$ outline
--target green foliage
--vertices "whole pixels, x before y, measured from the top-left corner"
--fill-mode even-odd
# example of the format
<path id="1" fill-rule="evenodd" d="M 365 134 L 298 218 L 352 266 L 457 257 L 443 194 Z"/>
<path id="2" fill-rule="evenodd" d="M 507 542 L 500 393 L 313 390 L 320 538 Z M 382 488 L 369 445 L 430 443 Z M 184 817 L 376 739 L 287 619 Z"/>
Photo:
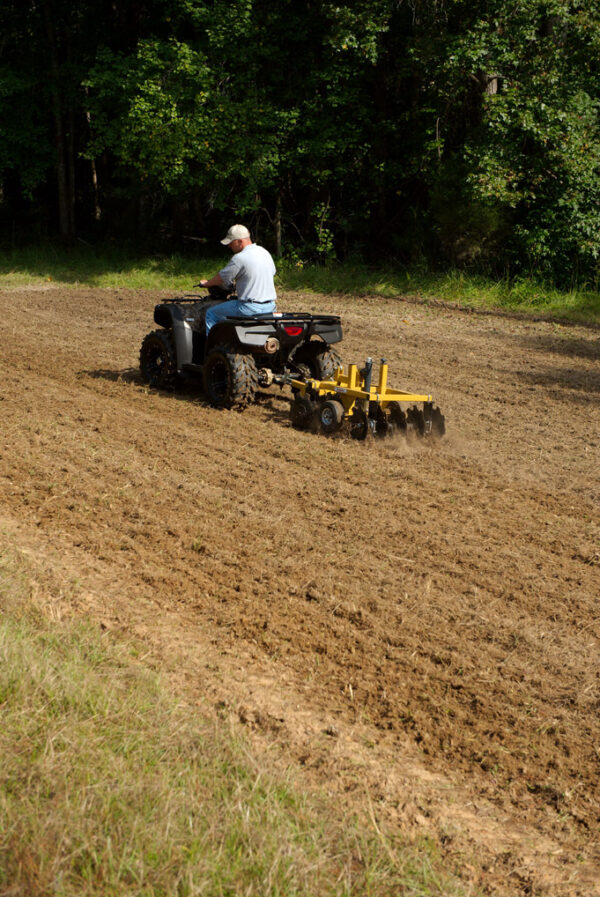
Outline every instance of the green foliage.
<path id="1" fill-rule="evenodd" d="M 98 180 L 96 204 L 116 217 L 105 228 L 118 231 L 118 217 L 137 228 L 149 217 L 151 226 L 208 234 L 241 217 L 263 235 L 272 232 L 276 217 L 286 252 L 314 258 L 392 256 L 400 262 L 469 266 L 503 275 L 535 272 L 565 284 L 599 277 L 600 235 L 597 220 L 600 197 L 600 15 L 595 0 L 491 0 L 400 3 L 396 0 L 353 0 L 347 3 L 252 0 L 154 0 L 143 9 L 88 0 L 74 6 L 63 0 L 43 0 L 39 8 L 7 0 L 0 22 L 9 38 L 0 49 L 0 110 L 7 125 L 0 135 L 0 176 L 16 172 L 24 192 L 36 199 L 36 190 L 62 171 L 64 200 L 90 216 L 92 164 Z"/>
<path id="2" fill-rule="evenodd" d="M 213 150 L 208 141 L 210 120 L 206 102 L 212 86 L 212 77 L 204 55 L 177 41 L 142 40 L 133 54 L 117 54 L 108 49 L 101 50 L 85 84 L 91 91 L 90 109 L 95 123 L 96 139 L 88 146 L 87 154 L 93 157 L 110 148 L 121 164 L 133 172 L 141 185 L 147 181 L 168 191 L 190 187 L 190 161 L 209 169 L 214 163 Z"/>
<path id="3" fill-rule="evenodd" d="M 330 208 L 328 204 L 322 203 L 318 203 L 314 209 L 316 240 L 316 252 L 321 259 L 326 261 L 334 258 L 334 236 L 332 230 L 328 225 L 328 221 L 330 214 Z"/>
<path id="4" fill-rule="evenodd" d="M 557 0 L 542 4 L 528 0 L 494 4 L 484 17 L 479 12 L 455 40 L 447 57 L 446 70 L 450 85 L 470 78 L 481 85 L 477 104 L 460 147 L 455 150 L 465 174 L 465 195 L 504 212 L 503 220 L 510 223 L 501 259 L 513 270 L 535 271 L 568 282 L 574 272 L 584 271 L 593 276 L 600 253 L 600 231 L 596 225 L 600 195 L 600 141 L 597 48 L 600 37 L 600 18 L 592 3 Z"/>

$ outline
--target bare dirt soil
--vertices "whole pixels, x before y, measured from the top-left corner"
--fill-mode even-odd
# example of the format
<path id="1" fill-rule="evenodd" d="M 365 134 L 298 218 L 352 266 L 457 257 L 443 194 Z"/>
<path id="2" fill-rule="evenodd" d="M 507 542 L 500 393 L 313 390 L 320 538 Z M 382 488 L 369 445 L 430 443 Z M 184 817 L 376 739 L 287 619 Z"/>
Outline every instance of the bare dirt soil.
<path id="1" fill-rule="evenodd" d="M 80 614 L 146 645 L 147 661 L 164 671 L 190 701 L 212 707 L 245 727 L 267 762 L 296 764 L 305 783 L 327 788 L 345 809 L 366 810 L 381 829 L 435 840 L 449 869 L 458 869 L 470 893 L 584 895 L 600 894 L 600 619 L 600 331 L 430 308 L 400 301 L 290 295 L 280 297 L 280 309 L 335 312 L 344 316 L 343 360 L 387 357 L 391 386 L 432 393 L 446 415 L 448 435 L 441 443 L 362 442 L 295 431 L 288 422 L 289 393 L 270 389 L 245 413 L 215 411 L 192 386 L 177 394 L 151 392 L 139 381 L 137 355 L 160 293 L 52 288 L 1 291 L 2 375 L 0 382 L 0 533 L 57 583 L 49 614 Z"/>

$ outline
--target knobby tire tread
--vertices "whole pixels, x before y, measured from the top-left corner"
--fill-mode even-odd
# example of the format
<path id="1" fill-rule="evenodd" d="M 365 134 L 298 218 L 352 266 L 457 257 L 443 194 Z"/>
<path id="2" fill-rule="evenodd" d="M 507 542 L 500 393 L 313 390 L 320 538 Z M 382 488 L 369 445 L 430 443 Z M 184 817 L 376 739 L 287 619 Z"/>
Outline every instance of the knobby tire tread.
<path id="1" fill-rule="evenodd" d="M 258 372 L 254 358 L 250 355 L 238 353 L 230 344 L 217 344 L 210 350 L 209 357 L 221 357 L 229 369 L 229 378 L 227 395 L 223 397 L 215 396 L 210 383 L 206 383 L 206 392 L 211 404 L 226 408 L 243 407 L 253 402 L 259 387 L 258 378 Z"/>
<path id="2" fill-rule="evenodd" d="M 140 371 L 143 381 L 149 384 L 151 388 L 174 390 L 178 383 L 177 363 L 174 339 L 172 333 L 164 329 L 160 329 L 148 333 L 142 342 L 139 359 Z M 162 368 L 157 377 L 156 372 L 149 371 L 150 357 L 153 349 L 161 351 L 165 360 Z"/>
<path id="3" fill-rule="evenodd" d="M 342 360 L 340 356 L 336 351 L 325 344 L 318 341 L 312 341 L 297 352 L 296 359 L 297 363 L 304 363 L 308 364 L 311 370 L 311 376 L 319 380 L 332 380 L 338 368 L 342 366 Z"/>

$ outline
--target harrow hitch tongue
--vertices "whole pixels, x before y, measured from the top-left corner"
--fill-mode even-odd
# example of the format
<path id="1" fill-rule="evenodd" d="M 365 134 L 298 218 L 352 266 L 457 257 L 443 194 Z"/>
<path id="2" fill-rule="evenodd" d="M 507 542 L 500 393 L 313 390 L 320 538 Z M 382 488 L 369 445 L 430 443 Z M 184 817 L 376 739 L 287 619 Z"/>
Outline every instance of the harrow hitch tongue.
<path id="1" fill-rule="evenodd" d="M 346 374 L 341 366 L 331 380 L 297 379 L 286 376 L 275 381 L 289 384 L 296 393 L 291 405 L 291 420 L 294 427 L 306 430 L 318 423 L 323 433 L 332 434 L 340 430 L 346 422 L 349 426 L 350 437 L 364 441 L 369 435 L 382 436 L 398 433 L 420 437 L 443 436 L 445 432 L 445 419 L 439 408 L 433 405 L 432 395 L 410 393 L 392 389 L 387 386 L 388 368 L 385 358 L 381 359 L 377 383 L 373 384 L 373 358 L 367 358 L 364 367 L 359 369 L 355 364 L 349 365 Z"/>

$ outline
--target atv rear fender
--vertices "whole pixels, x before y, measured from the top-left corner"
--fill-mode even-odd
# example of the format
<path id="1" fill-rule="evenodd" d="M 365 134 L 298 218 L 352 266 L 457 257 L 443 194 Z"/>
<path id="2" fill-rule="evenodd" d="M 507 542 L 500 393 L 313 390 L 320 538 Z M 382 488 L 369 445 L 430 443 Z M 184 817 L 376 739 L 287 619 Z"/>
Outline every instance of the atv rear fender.
<path id="1" fill-rule="evenodd" d="M 222 324 L 232 326 L 238 344 L 251 350 L 262 348 L 269 337 L 275 337 L 281 345 L 292 345 L 301 342 L 307 342 L 313 337 L 318 337 L 328 344 L 340 342 L 342 338 L 342 329 L 339 316 L 318 316 L 291 313 L 276 315 L 271 314 L 257 315 L 250 320 L 240 317 L 230 318 Z"/>

